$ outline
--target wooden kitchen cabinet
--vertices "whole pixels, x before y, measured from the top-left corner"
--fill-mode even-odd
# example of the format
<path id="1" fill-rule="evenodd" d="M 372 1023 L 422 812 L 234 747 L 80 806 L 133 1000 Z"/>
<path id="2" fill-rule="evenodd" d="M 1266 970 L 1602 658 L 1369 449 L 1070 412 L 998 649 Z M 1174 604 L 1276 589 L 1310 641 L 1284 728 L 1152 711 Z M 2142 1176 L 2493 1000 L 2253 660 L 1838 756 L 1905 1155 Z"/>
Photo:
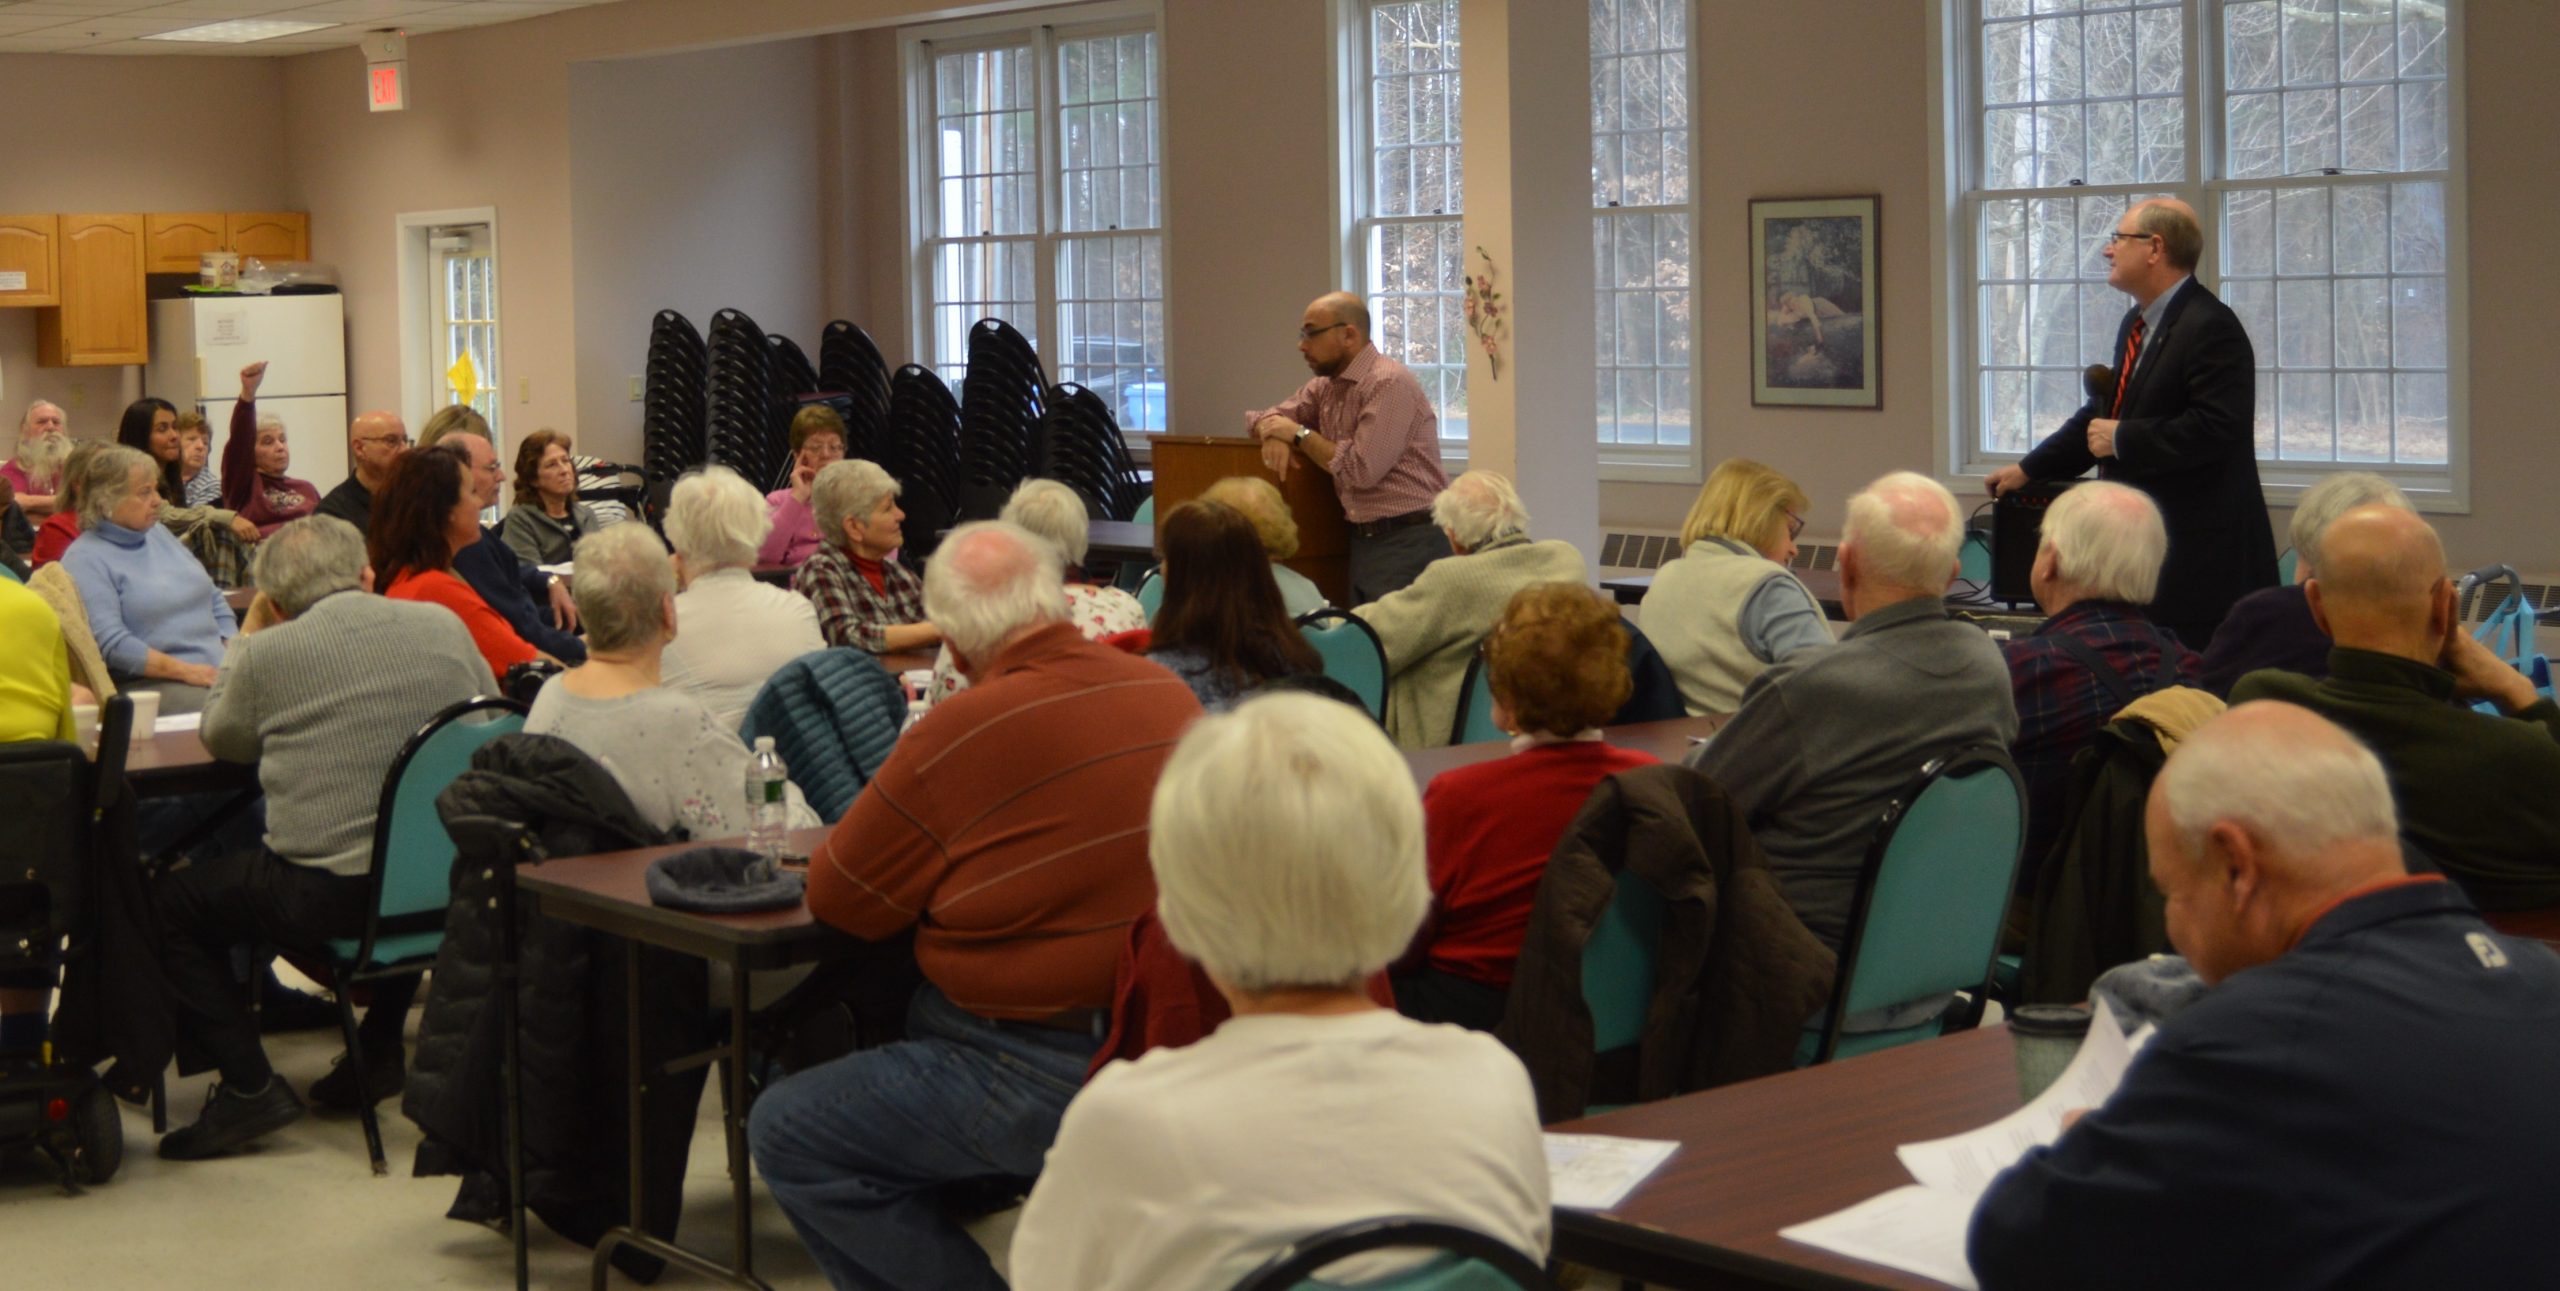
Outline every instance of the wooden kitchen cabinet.
<path id="1" fill-rule="evenodd" d="M 143 217 L 147 249 L 147 273 L 199 273 L 201 253 L 227 250 L 226 214 L 219 212 L 149 214 Z"/>
<path id="2" fill-rule="evenodd" d="M 267 261 L 309 260 L 309 216 L 302 212 L 233 212 L 225 216 L 225 245 L 246 260 L 252 257 Z"/>
<path id="3" fill-rule="evenodd" d="M 30 307 L 55 305 L 59 302 L 58 216 L 46 215 L 0 215 L 0 307 Z"/>
<path id="4" fill-rule="evenodd" d="M 38 359 L 45 366 L 141 365 L 148 359 L 145 287 L 147 256 L 144 218 L 133 214 L 66 214 L 58 217 L 59 303 L 38 314 Z"/>

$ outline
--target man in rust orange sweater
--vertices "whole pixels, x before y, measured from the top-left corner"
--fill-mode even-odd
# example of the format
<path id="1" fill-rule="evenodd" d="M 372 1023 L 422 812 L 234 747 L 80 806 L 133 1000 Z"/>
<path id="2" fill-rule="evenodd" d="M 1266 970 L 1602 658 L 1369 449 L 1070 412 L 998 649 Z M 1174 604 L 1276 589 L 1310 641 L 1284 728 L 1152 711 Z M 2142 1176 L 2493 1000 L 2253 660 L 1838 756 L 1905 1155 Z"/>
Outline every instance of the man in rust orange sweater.
<path id="1" fill-rule="evenodd" d="M 961 1180 L 1035 1175 L 1103 1033 L 1116 965 L 1129 926 L 1155 900 L 1147 853 L 1147 815 L 1158 772 L 1184 727 L 1201 711 L 1188 686 L 1157 664 L 1084 639 L 1068 620 L 1054 551 L 1018 526 L 989 521 L 956 528 L 938 550 L 924 584 L 925 609 L 971 684 L 908 732 L 812 860 L 808 901 L 816 916 L 859 937 L 879 941 L 913 928 L 924 984 L 910 1005 L 906 1041 L 863 1051 L 790 1076 L 755 1103 L 749 1131 L 755 1162 L 806 1245 L 838 1288 L 1003 1288 L 983 1250 L 935 1205 L 934 1188 Z"/>

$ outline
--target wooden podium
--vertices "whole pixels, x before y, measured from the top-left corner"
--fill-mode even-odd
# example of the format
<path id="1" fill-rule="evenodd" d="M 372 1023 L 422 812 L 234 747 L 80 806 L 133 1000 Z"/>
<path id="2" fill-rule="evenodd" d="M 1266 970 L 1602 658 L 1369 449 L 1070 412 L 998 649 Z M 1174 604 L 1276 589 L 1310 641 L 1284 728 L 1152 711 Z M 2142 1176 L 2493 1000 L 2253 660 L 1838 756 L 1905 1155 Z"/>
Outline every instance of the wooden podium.
<path id="1" fill-rule="evenodd" d="M 1334 605 L 1349 605 L 1348 550 L 1349 530 L 1330 476 L 1301 457 L 1293 461 L 1287 479 L 1275 482 L 1298 524 L 1299 548 L 1295 556 L 1282 563 L 1310 579 Z M 1199 496 L 1218 480 L 1230 476 L 1273 477 L 1261 460 L 1258 442 L 1243 436 L 1189 436 L 1151 435 L 1155 512 L 1159 518 L 1177 504 Z"/>

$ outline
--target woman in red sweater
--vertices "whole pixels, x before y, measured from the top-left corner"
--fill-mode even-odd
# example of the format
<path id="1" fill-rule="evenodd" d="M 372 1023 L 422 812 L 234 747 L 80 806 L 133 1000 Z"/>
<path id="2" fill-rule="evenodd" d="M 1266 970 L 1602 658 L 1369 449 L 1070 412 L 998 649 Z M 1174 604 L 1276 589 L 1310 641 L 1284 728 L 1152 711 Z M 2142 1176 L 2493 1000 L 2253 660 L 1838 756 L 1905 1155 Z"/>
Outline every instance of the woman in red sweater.
<path id="1" fill-rule="evenodd" d="M 1649 754 L 1610 746 L 1598 729 L 1629 697 L 1628 638 L 1615 605 L 1588 586 L 1558 582 L 1530 585 L 1514 596 L 1482 651 L 1498 727 L 1516 732 L 1512 756 L 1444 772 L 1429 784 L 1423 800 L 1433 912 L 1392 980 L 1399 1010 L 1409 1017 L 1490 1031 L 1500 1022 L 1514 968 L 1549 855 L 1600 779 L 1659 760 Z"/>
<path id="2" fill-rule="evenodd" d="M 446 440 L 433 447 L 404 453 L 395 459 L 382 488 L 375 495 L 367 549 L 379 590 L 387 597 L 442 605 L 461 619 L 490 668 L 491 675 L 503 685 L 509 666 L 546 657 L 525 641 L 452 569 L 453 554 L 479 539 L 479 501 L 469 484 L 467 460 L 458 442 Z"/>
<path id="3" fill-rule="evenodd" d="M 233 412 L 219 472 L 223 493 L 220 504 L 256 526 L 262 539 L 285 523 L 317 512 L 321 495 L 312 483 L 285 475 L 291 463 L 286 428 L 280 419 L 258 417 L 254 399 L 268 364 L 260 360 L 241 369 L 241 392 Z"/>

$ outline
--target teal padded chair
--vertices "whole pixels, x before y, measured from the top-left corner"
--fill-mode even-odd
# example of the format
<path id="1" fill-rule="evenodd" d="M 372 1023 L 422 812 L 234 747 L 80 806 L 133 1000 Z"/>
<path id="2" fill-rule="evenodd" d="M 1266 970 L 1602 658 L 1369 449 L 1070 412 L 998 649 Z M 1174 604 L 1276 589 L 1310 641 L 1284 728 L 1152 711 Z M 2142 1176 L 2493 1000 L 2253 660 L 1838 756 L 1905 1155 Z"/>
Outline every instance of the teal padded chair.
<path id="1" fill-rule="evenodd" d="M 1990 989 L 2003 919 L 2023 846 L 2025 813 L 2022 779 L 2004 750 L 1986 746 L 1966 749 L 1929 761 L 1910 790 L 1889 805 L 1862 866 L 1829 1008 L 1820 1026 L 1807 1028 L 1797 1054 L 1800 1066 L 1866 1053 L 1941 1034 L 1939 1020 L 1887 1032 L 1842 1034 L 1841 1021 L 1862 1012 L 1953 992 L 1971 992 L 1974 1019 Z"/>
<path id="2" fill-rule="evenodd" d="M 1992 576 L 1992 556 L 1989 533 L 1985 531 L 1968 529 L 1960 545 L 1958 579 L 1972 584 L 1987 591 Z"/>
<path id="3" fill-rule="evenodd" d="M 1459 706 L 1454 718 L 1450 739 L 1451 744 L 1469 744 L 1508 739 L 1508 734 L 1495 725 L 1493 718 L 1493 700 L 1483 654 L 1480 650 L 1469 663 L 1462 683 Z"/>
<path id="4" fill-rule="evenodd" d="M 886 759 L 902 729 L 909 709 L 899 683 L 874 656 L 853 648 L 833 647 L 810 652 L 782 666 L 759 690 L 742 719 L 740 737 L 751 749 L 758 736 L 770 736 L 811 809 L 830 825 L 842 817 Z"/>
<path id="5" fill-rule="evenodd" d="M 1115 571 L 1113 585 L 1121 590 L 1135 592 L 1139 587 L 1145 574 L 1151 569 L 1138 561 L 1121 561 Z M 1130 519 L 1130 523 L 1153 526 L 1155 519 L 1155 498 L 1151 495 L 1144 499 Z"/>
<path id="6" fill-rule="evenodd" d="M 2278 563 L 2279 585 L 2290 585 L 2295 582 L 2298 556 L 2295 549 L 2289 547 L 2279 558 Z"/>
<path id="7" fill-rule="evenodd" d="M 378 804 L 373 848 L 366 876 L 371 897 L 362 935 L 328 942 L 333 981 L 354 1089 L 368 1089 L 352 998 L 353 986 L 427 972 L 441 946 L 456 850 L 435 808 L 435 798 L 469 767 L 472 755 L 491 740 L 521 730 L 526 710 L 510 700 L 484 697 L 460 702 L 437 714 L 407 741 L 393 760 Z M 360 1112 L 374 1175 L 388 1174 L 376 1109 L 367 1102 Z"/>
<path id="8" fill-rule="evenodd" d="M 1151 623 L 1161 607 L 1165 592 L 1164 579 L 1160 565 L 1148 569 L 1139 583 L 1136 592 L 1136 597 L 1147 620 Z"/>
<path id="9" fill-rule="evenodd" d="M 1639 1045 L 1654 990 L 1667 902 L 1653 885 L 1630 869 L 1620 871 L 1614 878 L 1614 894 L 1584 946 L 1582 966 L 1582 995 L 1591 1015 L 1595 1056 Z M 1614 1109 L 1612 1104 L 1586 1107 L 1586 1116 Z"/>
<path id="10" fill-rule="evenodd" d="M 1324 675 L 1346 686 L 1358 696 L 1374 717 L 1382 721 L 1387 687 L 1387 669 L 1383 646 L 1372 627 L 1350 611 L 1326 606 L 1299 617 L 1295 623 L 1324 660 Z"/>
<path id="11" fill-rule="evenodd" d="M 1410 1216 L 1356 1221 L 1314 1234 L 1285 1247 L 1238 1283 L 1232 1291 L 1543 1291 L 1553 1285 L 1535 1259 L 1484 1233 L 1444 1222 Z M 1350 1282 L 1326 1280 L 1316 1274 L 1351 1256 L 1384 1249 L 1439 1251 L 1443 1253 L 1408 1271 L 1383 1277 Z"/>

